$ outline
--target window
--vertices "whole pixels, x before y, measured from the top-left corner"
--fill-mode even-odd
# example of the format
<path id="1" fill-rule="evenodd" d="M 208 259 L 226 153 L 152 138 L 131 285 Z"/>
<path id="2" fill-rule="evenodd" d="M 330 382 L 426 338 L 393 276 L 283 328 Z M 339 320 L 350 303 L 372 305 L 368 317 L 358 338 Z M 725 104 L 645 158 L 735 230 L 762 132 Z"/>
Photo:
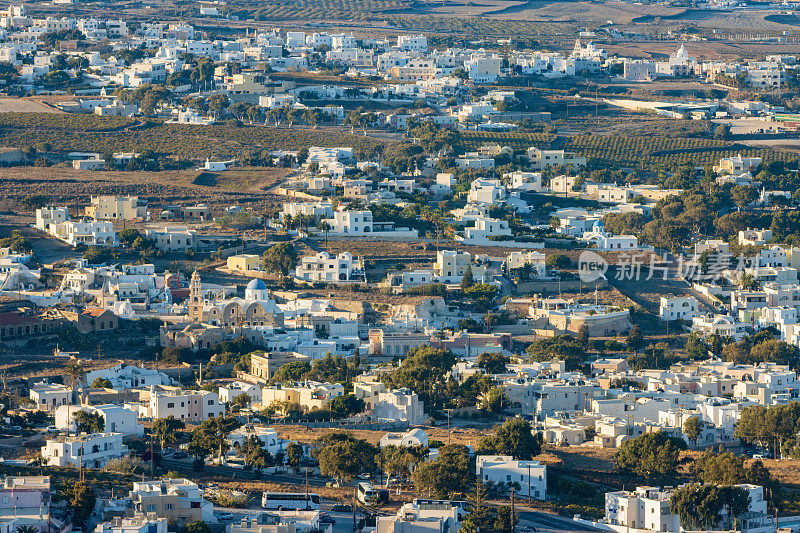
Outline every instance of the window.
<path id="1" fill-rule="evenodd" d="M 167 408 L 174 408 L 174 403 L 168 403 L 167 406 Z"/>

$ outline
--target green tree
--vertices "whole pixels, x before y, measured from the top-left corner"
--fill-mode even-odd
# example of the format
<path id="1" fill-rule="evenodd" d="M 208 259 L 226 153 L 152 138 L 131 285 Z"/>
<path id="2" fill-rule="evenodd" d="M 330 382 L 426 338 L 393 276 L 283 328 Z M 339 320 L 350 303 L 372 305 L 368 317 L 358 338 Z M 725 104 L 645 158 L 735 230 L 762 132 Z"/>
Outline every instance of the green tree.
<path id="1" fill-rule="evenodd" d="M 632 472 L 646 478 L 651 478 L 658 475 L 663 476 L 674 473 L 678 463 L 679 452 L 687 448 L 685 441 L 670 436 L 662 432 L 647 434 L 625 441 L 620 447 L 614 458 L 615 463 L 620 470 L 627 472 Z"/>
<path id="2" fill-rule="evenodd" d="M 530 460 L 541 453 L 543 440 L 541 433 L 533 434 L 533 429 L 528 421 L 520 417 L 515 417 L 507 420 L 494 428 L 496 434 L 483 437 L 478 444 L 477 451 L 481 454 L 490 454 L 509 455 L 518 460 Z"/>
<path id="3" fill-rule="evenodd" d="M 79 410 L 72 415 L 72 417 L 76 425 L 78 433 L 87 433 L 91 434 L 96 433 L 102 433 L 105 427 L 105 420 L 100 412 L 91 412 Z"/>
<path id="4" fill-rule="evenodd" d="M 722 485 L 752 484 L 765 487 L 765 494 L 773 506 L 782 500 L 780 482 L 773 477 L 760 459 L 747 464 L 744 457 L 735 455 L 729 452 L 717 454 L 706 452 L 695 460 L 691 468 L 692 474 L 696 480 L 702 483 L 710 483 Z"/>
<path id="5" fill-rule="evenodd" d="M 186 524 L 185 529 L 185 533 L 211 533 L 209 526 L 203 521 L 197 521 Z"/>
<path id="6" fill-rule="evenodd" d="M 694 416 L 689 418 L 684 422 L 683 426 L 683 430 L 686 436 L 697 445 L 703 427 L 703 423 L 699 416 Z"/>
<path id="7" fill-rule="evenodd" d="M 178 441 L 178 431 L 185 429 L 185 423 L 181 420 L 176 418 L 172 415 L 165 418 L 159 418 L 154 421 L 151 430 L 158 441 L 161 451 L 167 446 Z"/>
<path id="8" fill-rule="evenodd" d="M 291 442 L 287 447 L 286 452 L 287 464 L 294 469 L 296 473 L 299 473 L 302 462 L 304 457 L 304 453 L 303 446 L 296 442 Z"/>
<path id="9" fill-rule="evenodd" d="M 240 450 L 240 454 L 244 459 L 247 466 L 254 468 L 258 470 L 262 470 L 273 463 L 273 457 L 268 451 L 264 449 L 264 442 L 255 435 L 250 435 L 244 442 L 243 446 Z"/>
<path id="10" fill-rule="evenodd" d="M 442 498 L 449 498 L 454 493 L 467 491 L 470 487 L 474 478 L 475 469 L 474 462 L 470 459 L 469 450 L 466 446 L 454 444 L 440 447 L 437 460 L 424 462 L 413 471 L 413 480 L 417 493 L 424 492 L 433 497 Z"/>
<path id="11" fill-rule="evenodd" d="M 510 359 L 501 353 L 496 353 L 484 352 L 477 358 L 478 366 L 488 374 L 504 374 L 507 370 L 506 365 L 509 363 Z"/>
<path id="12" fill-rule="evenodd" d="M 758 197 L 758 192 L 754 187 L 743 185 L 736 185 L 731 190 L 730 194 L 733 201 L 740 209 L 756 200 Z"/>
<path id="13" fill-rule="evenodd" d="M 456 361 L 456 357 L 448 350 L 439 349 L 428 346 L 421 346 L 410 350 L 398 369 L 382 377 L 387 385 L 393 388 L 399 388 L 406 387 L 417 393 L 428 408 L 438 408 L 443 406 L 445 401 L 445 387 L 449 373 Z"/>
<path id="14" fill-rule="evenodd" d="M 467 269 L 464 274 L 462 278 L 460 283 L 460 287 L 462 291 L 466 291 L 466 290 L 474 285 L 474 279 L 472 270 L 471 265 L 468 265 Z"/>
<path id="15" fill-rule="evenodd" d="M 322 382 L 335 382 L 345 384 L 349 383 L 354 377 L 360 373 L 359 369 L 355 366 L 355 358 L 348 359 L 344 356 L 340 354 L 335 355 L 328 353 L 323 358 L 315 360 L 311 366 L 311 369 L 304 375 L 304 379 L 309 379 Z"/>
<path id="16" fill-rule="evenodd" d="M 279 275 L 282 279 L 286 278 L 297 263 L 297 253 L 293 244 L 289 242 L 283 242 L 275 245 L 266 250 L 263 256 L 262 261 L 263 266 L 270 272 Z"/>
<path id="17" fill-rule="evenodd" d="M 334 432 L 319 438 L 315 441 L 312 450 L 312 455 L 319 463 L 321 474 L 334 478 L 340 486 L 345 481 L 350 481 L 360 474 L 375 471 L 375 458 L 378 453 L 377 447 L 362 439 L 357 439 L 345 432 Z"/>
<path id="18" fill-rule="evenodd" d="M 634 325 L 629 331 L 626 337 L 626 343 L 631 350 L 638 351 L 644 344 L 644 337 L 638 325 Z"/>
<path id="19" fill-rule="evenodd" d="M 82 480 L 71 485 L 68 507 L 73 511 L 73 523 L 80 524 L 84 524 L 93 511 L 97 500 L 94 490 L 89 482 Z"/>
<path id="20" fill-rule="evenodd" d="M 501 414 L 506 406 L 508 408 L 509 402 L 505 393 L 505 389 L 499 386 L 495 386 L 487 390 L 480 396 L 478 406 L 483 410 L 495 414 Z"/>
<path id="21" fill-rule="evenodd" d="M 327 406 L 335 418 L 346 418 L 363 412 L 365 408 L 365 404 L 364 400 L 358 398 L 353 394 L 346 394 L 332 399 Z"/>
<path id="22" fill-rule="evenodd" d="M 529 362 L 545 362 L 559 359 L 564 361 L 566 370 L 571 372 L 579 369 L 585 364 L 586 356 L 586 351 L 584 347 L 579 344 L 577 340 L 568 335 L 561 335 L 563 336 L 539 338 L 526 347 Z"/>
<path id="23" fill-rule="evenodd" d="M 547 256 L 545 260 L 546 267 L 549 269 L 557 269 L 561 270 L 565 269 L 569 269 L 573 264 L 572 260 L 567 255 L 559 253 L 555 253 Z"/>
<path id="24" fill-rule="evenodd" d="M 497 508 L 497 518 L 494 525 L 494 530 L 499 532 L 510 533 L 515 532 L 515 527 L 519 521 L 518 517 L 512 515 L 512 510 L 510 506 L 501 506 Z"/>
<path id="25" fill-rule="evenodd" d="M 589 333 L 589 329 L 587 324 L 582 324 L 578 331 L 575 339 L 577 344 L 579 344 L 584 350 L 588 350 L 591 346 L 591 341 Z"/>
<path id="26" fill-rule="evenodd" d="M 91 384 L 91 388 L 113 388 L 111 381 L 107 379 L 98 377 L 98 378 L 94 379 Z"/>
<path id="27" fill-rule="evenodd" d="M 497 296 L 498 290 L 498 286 L 482 283 L 477 283 L 464 290 L 464 294 L 470 299 L 472 300 L 476 310 L 482 312 L 491 308 L 493 300 Z"/>
<path id="28" fill-rule="evenodd" d="M 270 379 L 270 383 L 277 383 L 286 384 L 302 380 L 304 375 L 311 371 L 311 365 L 305 361 L 294 361 L 282 365 L 273 375 Z"/>
<path id="29" fill-rule="evenodd" d="M 421 463 L 427 456 L 429 452 L 427 447 L 419 446 L 403 446 L 389 445 L 381 448 L 378 458 L 378 464 L 384 473 L 388 476 L 394 476 L 401 480 L 405 480 L 409 478 L 415 467 Z"/>
<path id="30" fill-rule="evenodd" d="M 238 411 L 245 408 L 249 405 L 251 400 L 249 395 L 245 393 L 241 393 L 233 398 L 232 403 L 235 410 Z"/>
<path id="31" fill-rule="evenodd" d="M 687 530 L 705 530 L 718 529 L 723 518 L 727 525 L 735 527 L 737 518 L 749 509 L 749 496 L 745 488 L 707 484 L 703 485 L 693 484 L 677 489 L 672 495 L 670 501 L 670 511 L 678 516 L 682 527 Z"/>
<path id="32" fill-rule="evenodd" d="M 189 445 L 190 452 L 196 457 L 205 457 L 216 454 L 220 457 L 229 449 L 229 445 L 227 441 L 228 434 L 239 425 L 235 418 L 230 416 L 217 416 L 205 420 L 197 427 L 192 431 L 191 438 Z"/>

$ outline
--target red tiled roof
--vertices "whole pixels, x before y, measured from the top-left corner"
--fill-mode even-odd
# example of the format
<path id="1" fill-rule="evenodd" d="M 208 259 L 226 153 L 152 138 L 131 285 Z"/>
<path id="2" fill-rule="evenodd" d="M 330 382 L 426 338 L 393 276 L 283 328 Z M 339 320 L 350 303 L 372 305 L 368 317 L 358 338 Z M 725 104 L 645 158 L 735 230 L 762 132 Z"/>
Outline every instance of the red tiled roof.
<path id="1" fill-rule="evenodd" d="M 88 316 L 96 317 L 101 316 L 104 312 L 105 314 L 106 310 L 101 308 L 91 307 L 93 308 L 86 308 L 83 312 L 82 314 Z"/>
<path id="2" fill-rule="evenodd" d="M 0 313 L 0 325 L 9 325 L 24 324 L 37 322 L 41 319 L 37 316 L 17 313 Z"/>

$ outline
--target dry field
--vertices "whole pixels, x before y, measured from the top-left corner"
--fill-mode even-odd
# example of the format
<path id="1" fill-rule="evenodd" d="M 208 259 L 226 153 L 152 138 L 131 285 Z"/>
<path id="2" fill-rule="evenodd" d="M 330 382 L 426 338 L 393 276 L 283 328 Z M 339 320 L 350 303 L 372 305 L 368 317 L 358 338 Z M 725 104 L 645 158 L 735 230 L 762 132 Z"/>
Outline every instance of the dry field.
<path id="1" fill-rule="evenodd" d="M 57 114 L 64 113 L 59 109 L 48 105 L 44 103 L 45 99 L 19 98 L 0 98 L 0 113 L 23 112 L 46 113 Z"/>
<path id="2" fill-rule="evenodd" d="M 549 2 L 528 1 L 514 7 L 501 8 L 487 14 L 493 18 L 513 20 L 530 20 L 576 22 L 576 17 L 580 22 L 605 24 L 608 20 L 616 24 L 628 24 L 634 19 L 645 15 L 660 16 L 676 15 L 682 12 L 682 8 L 665 7 L 660 5 L 635 5 L 631 3 L 617 1 L 595 2 L 586 1 L 574 2 L 563 1 Z M 497 2 L 498 6 L 504 4 L 509 2 Z"/>
<path id="3" fill-rule="evenodd" d="M 9 211 L 19 210 L 25 197 L 40 194 L 48 195 L 55 201 L 71 206 L 86 205 L 92 195 L 106 194 L 123 195 L 134 195 L 150 199 L 156 203 L 203 202 L 214 205 L 235 203 L 256 197 L 260 200 L 266 199 L 271 207 L 278 207 L 282 200 L 275 195 L 268 195 L 264 191 L 287 174 L 288 170 L 275 168 L 238 170 L 210 175 L 195 170 L 154 172 L 134 171 L 77 171 L 67 164 L 60 164 L 52 167 L 10 167 L 0 169 L 0 210 Z"/>
<path id="4" fill-rule="evenodd" d="M 767 54 L 796 54 L 798 47 L 797 43 L 749 42 L 714 41 L 694 42 L 663 41 L 649 42 L 631 42 L 603 43 L 599 44 L 611 55 L 617 55 L 626 57 L 663 59 L 674 53 L 682 44 L 686 49 L 689 55 L 699 60 L 712 60 L 733 61 L 755 59 L 762 60 Z M 653 84 L 643 84 L 644 88 Z M 677 84 L 681 82 L 672 82 Z"/>
<path id="5" fill-rule="evenodd" d="M 289 439 L 305 443 L 310 443 L 323 435 L 336 431 L 328 428 L 311 428 L 301 425 L 280 425 L 275 427 L 280 438 Z M 482 436 L 486 435 L 486 430 L 459 427 L 450 429 L 450 443 L 455 444 L 471 445 L 475 446 Z M 367 430 L 348 430 L 354 437 L 366 440 L 376 446 L 387 431 Z M 430 440 L 438 440 L 447 443 L 448 439 L 448 432 L 446 427 L 425 427 L 424 429 Z"/>

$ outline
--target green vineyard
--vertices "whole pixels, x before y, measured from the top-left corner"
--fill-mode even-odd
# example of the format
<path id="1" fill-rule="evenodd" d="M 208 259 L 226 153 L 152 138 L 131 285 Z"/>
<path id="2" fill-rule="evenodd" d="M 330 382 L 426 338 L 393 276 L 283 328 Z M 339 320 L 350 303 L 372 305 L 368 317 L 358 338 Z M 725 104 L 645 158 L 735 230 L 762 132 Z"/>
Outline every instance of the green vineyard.
<path id="1" fill-rule="evenodd" d="M 463 145 L 468 150 L 473 150 L 488 142 L 495 142 L 512 148 L 516 151 L 523 151 L 530 147 L 549 148 L 554 144 L 565 150 L 587 158 L 590 167 L 613 165 L 626 166 L 660 165 L 666 168 L 673 168 L 689 162 L 699 167 L 717 163 L 720 158 L 735 156 L 739 154 L 750 157 L 760 157 L 766 162 L 777 160 L 789 161 L 798 159 L 797 154 L 771 149 L 757 149 L 722 140 L 690 138 L 646 137 L 622 136 L 580 135 L 556 140 L 554 135 L 542 133 L 515 133 L 470 132 L 463 134 Z"/>
<path id="2" fill-rule="evenodd" d="M 415 1 L 391 0 L 302 0 L 289 2 L 273 0 L 267 0 L 263 2 L 236 2 L 231 4 L 230 9 L 233 14 L 244 15 L 259 20 L 271 21 L 280 20 L 325 20 L 329 19 L 348 20 L 368 20 L 385 19 L 388 14 L 407 12 L 414 9 Z"/>

